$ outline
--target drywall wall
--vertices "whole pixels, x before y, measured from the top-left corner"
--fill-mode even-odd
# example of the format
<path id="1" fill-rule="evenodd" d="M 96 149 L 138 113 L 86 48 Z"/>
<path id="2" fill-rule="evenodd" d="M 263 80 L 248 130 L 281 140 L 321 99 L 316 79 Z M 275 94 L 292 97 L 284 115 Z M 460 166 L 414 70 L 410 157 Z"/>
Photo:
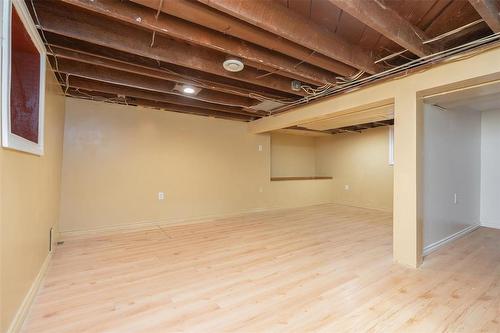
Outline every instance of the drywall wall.
<path id="1" fill-rule="evenodd" d="M 332 176 L 332 201 L 336 203 L 388 211 L 392 211 L 393 193 L 393 168 L 389 163 L 389 148 L 388 127 L 382 127 L 364 131 L 360 133 L 352 133 L 338 134 L 333 136 L 316 138 L 316 176 Z"/>
<path id="2" fill-rule="evenodd" d="M 271 177 L 308 177 L 316 175 L 316 142 L 314 137 L 277 133 L 273 133 L 271 136 Z"/>
<path id="3" fill-rule="evenodd" d="M 314 181 L 270 182 L 270 136 L 266 134 L 250 134 L 246 123 L 188 115 L 170 112 L 74 99 L 67 99 L 64 150 L 61 211 L 61 228 L 63 232 L 117 227 L 121 226 L 154 223 L 179 223 L 193 219 L 220 216 L 267 209 L 303 206 L 331 202 L 330 181 Z M 158 192 L 165 192 L 165 200 L 158 200 Z"/>
<path id="4" fill-rule="evenodd" d="M 7 149 L 0 148 L 1 168 L 1 198 L 0 203 L 1 211 L 1 302 L 2 332 L 6 331 L 36 278 L 48 255 L 49 243 L 49 231 L 51 227 L 55 228 L 56 236 L 59 213 L 60 184 L 64 120 L 64 97 L 48 63 L 47 65 L 45 107 L 45 152 L 42 157 Z"/>
<path id="5" fill-rule="evenodd" d="M 481 157 L 481 224 L 487 227 L 500 228 L 500 207 L 499 203 L 500 193 L 500 110 L 482 112 Z"/>
<path id="6" fill-rule="evenodd" d="M 465 229 L 480 224 L 481 147 L 481 113 L 476 111 L 458 111 L 446 110 L 426 104 L 424 108 L 423 149 L 423 231 L 424 249 L 431 247 L 435 244 Z M 455 203 L 454 196 L 456 192 L 457 202 Z"/>

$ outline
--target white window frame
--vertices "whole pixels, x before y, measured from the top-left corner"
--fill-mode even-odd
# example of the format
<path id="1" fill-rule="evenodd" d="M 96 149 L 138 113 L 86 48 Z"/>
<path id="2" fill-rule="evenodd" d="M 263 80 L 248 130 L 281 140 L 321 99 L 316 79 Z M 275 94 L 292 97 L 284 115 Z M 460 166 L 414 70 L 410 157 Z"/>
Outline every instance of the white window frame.
<path id="1" fill-rule="evenodd" d="M 2 15 L 3 26 L 2 27 L 2 44 L 1 63 L 2 69 L 1 82 L 2 106 L 1 104 L 2 127 L 2 146 L 8 148 L 22 151 L 40 156 L 44 154 L 44 132 L 45 88 L 46 51 L 44 45 L 37 31 L 34 23 L 23 0 L 3 0 Z M 38 139 L 38 144 L 17 135 L 11 132 L 10 111 L 11 71 L 11 15 L 13 6 L 14 6 L 21 20 L 40 54 L 40 75 L 39 106 Z"/>

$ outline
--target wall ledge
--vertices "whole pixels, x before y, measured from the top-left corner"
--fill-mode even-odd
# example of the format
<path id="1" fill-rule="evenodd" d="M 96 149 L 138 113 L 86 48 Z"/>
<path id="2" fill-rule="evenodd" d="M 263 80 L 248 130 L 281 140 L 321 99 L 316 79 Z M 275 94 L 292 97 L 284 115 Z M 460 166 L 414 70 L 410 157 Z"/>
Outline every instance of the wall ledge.
<path id="1" fill-rule="evenodd" d="M 271 177 L 270 181 L 285 181 L 304 180 L 330 180 L 334 179 L 332 177 L 322 176 L 314 176 L 312 177 Z"/>

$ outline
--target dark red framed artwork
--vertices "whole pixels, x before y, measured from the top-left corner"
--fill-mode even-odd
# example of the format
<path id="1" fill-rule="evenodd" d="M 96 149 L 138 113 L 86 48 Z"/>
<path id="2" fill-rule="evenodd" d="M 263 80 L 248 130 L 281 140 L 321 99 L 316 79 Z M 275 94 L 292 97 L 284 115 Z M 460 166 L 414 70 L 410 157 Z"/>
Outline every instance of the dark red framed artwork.
<path id="1" fill-rule="evenodd" d="M 2 146 L 39 155 L 43 155 L 43 132 L 45 81 L 45 50 L 26 7 L 24 1 L 13 1 L 5 0 L 3 10 L 3 26 L 2 31 L 3 35 L 2 56 Z"/>

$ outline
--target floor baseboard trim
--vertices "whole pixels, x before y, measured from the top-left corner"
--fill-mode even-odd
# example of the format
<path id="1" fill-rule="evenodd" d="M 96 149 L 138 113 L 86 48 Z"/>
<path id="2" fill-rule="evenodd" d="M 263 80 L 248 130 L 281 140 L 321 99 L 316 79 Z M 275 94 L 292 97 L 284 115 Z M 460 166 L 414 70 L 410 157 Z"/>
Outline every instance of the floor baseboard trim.
<path id="1" fill-rule="evenodd" d="M 326 205 L 332 204 L 333 205 L 347 206 L 348 205 L 343 204 L 329 202 L 319 203 L 301 206 L 254 208 L 243 211 L 224 214 L 218 214 L 187 218 L 174 218 L 162 220 L 148 221 L 144 221 L 132 223 L 88 229 L 61 231 L 59 233 L 59 237 L 61 240 L 73 238 L 83 238 L 95 236 L 101 236 L 121 232 L 127 232 L 149 230 L 161 227 L 176 226 L 210 222 L 217 220 L 229 218 L 242 217 L 249 214 L 260 213 L 269 213 L 276 212 L 281 210 L 296 209 L 307 207 Z M 373 210 L 378 210 L 373 208 L 355 207 Z"/>
<path id="2" fill-rule="evenodd" d="M 482 226 L 480 225 L 472 225 L 474 226 L 469 226 L 451 235 L 440 240 L 425 247 L 424 246 L 423 255 L 426 256 L 439 248 L 452 241 L 462 237 L 469 233 L 470 233 Z"/>
<path id="3" fill-rule="evenodd" d="M 46 257 L 39 271 L 28 292 L 25 296 L 14 317 L 6 333 L 16 333 L 20 331 L 27 317 L 32 304 L 37 293 L 43 282 L 50 262 L 53 254 L 51 251 Z"/>

